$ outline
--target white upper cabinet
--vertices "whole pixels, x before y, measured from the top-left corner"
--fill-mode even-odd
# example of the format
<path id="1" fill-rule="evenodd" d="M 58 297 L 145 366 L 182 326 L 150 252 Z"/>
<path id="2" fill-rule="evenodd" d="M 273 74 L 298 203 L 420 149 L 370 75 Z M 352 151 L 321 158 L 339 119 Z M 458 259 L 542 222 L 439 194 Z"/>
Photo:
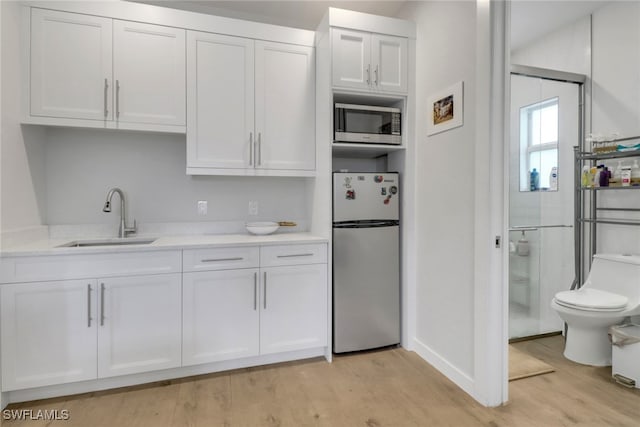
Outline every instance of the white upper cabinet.
<path id="1" fill-rule="evenodd" d="M 32 8 L 31 12 L 30 83 L 30 114 L 33 116 L 98 120 L 110 120 L 112 116 L 111 78 L 112 74 L 112 19 Z"/>
<path id="2" fill-rule="evenodd" d="M 254 98 L 254 41 L 249 39 L 196 32 L 188 32 L 187 53 L 187 79 L 188 83 L 187 98 L 189 113 L 187 127 L 187 167 L 200 168 L 241 169 L 253 166 Z"/>
<path id="3" fill-rule="evenodd" d="M 185 30 L 162 26 L 138 23 L 80 14 L 31 8 L 31 21 L 30 72 L 28 122 L 33 123 L 97 127 L 181 131 L 176 127 L 186 125 L 185 74 Z"/>
<path id="4" fill-rule="evenodd" d="M 115 119 L 119 122 L 145 123 L 174 125 L 186 125 L 185 106 L 185 30 L 168 27 L 124 21 L 114 20 L 113 24 L 114 56 L 113 70 L 115 85 Z"/>
<path id="5" fill-rule="evenodd" d="M 196 32 L 187 32 L 187 102 L 189 111 L 187 125 L 187 174 L 310 176 L 315 172 L 315 72 L 314 49 L 310 47 L 268 42 L 255 41 L 251 39 Z"/>
<path id="6" fill-rule="evenodd" d="M 371 34 L 362 32 L 342 29 L 333 29 L 332 34 L 332 51 L 333 85 L 339 87 L 355 88 L 360 89 L 369 90 L 371 80 L 370 75 L 371 71 L 370 67 L 371 61 Z"/>
<path id="7" fill-rule="evenodd" d="M 291 45 L 280 43 L 255 41 L 255 101 L 257 142 L 256 155 L 257 159 L 256 168 L 271 170 L 315 170 L 315 72 L 314 49 L 310 47 Z"/>
<path id="8" fill-rule="evenodd" d="M 407 93 L 408 75 L 407 44 L 407 38 L 376 34 L 373 33 L 371 47 L 371 64 L 375 67 L 372 72 L 373 79 L 372 83 L 375 88 L 381 91 Z"/>
<path id="9" fill-rule="evenodd" d="M 333 28 L 332 33 L 332 62 L 333 86 L 337 88 L 359 89 L 374 92 L 407 93 L 408 76 L 407 39 L 403 37 L 391 36 L 338 28 Z"/>

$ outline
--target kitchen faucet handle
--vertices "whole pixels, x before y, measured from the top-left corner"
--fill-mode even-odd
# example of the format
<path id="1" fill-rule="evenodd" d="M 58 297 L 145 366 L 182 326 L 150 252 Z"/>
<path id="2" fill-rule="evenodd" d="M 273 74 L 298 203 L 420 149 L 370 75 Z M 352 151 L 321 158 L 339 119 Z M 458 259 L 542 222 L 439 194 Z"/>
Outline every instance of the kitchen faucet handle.
<path id="1" fill-rule="evenodd" d="M 136 234 L 137 232 L 137 222 L 135 218 L 134 221 L 134 222 L 132 227 L 125 227 L 125 230 L 124 230 L 126 234 Z"/>

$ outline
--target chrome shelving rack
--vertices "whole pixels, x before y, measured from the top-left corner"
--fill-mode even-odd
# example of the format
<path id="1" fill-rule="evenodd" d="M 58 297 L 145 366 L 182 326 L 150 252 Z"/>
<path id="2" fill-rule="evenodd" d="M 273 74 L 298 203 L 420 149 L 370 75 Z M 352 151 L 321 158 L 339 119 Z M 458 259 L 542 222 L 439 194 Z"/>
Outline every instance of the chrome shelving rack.
<path id="1" fill-rule="evenodd" d="M 592 167 L 599 161 L 628 158 L 640 157 L 640 150 L 631 151 L 593 152 L 582 152 L 579 147 L 574 146 L 575 172 L 574 180 L 575 186 L 574 208 L 575 212 L 575 249 L 576 277 L 572 289 L 580 287 L 584 278 L 584 261 L 585 227 L 589 225 L 589 264 L 595 252 L 597 246 L 597 224 L 608 224 L 630 226 L 640 226 L 640 219 L 636 220 L 608 218 L 602 218 L 597 215 L 599 211 L 621 212 L 640 212 L 640 208 L 610 207 L 598 207 L 598 193 L 602 191 L 623 191 L 640 190 L 640 186 L 582 187 L 582 170 L 585 165 Z M 640 136 L 610 141 L 614 143 L 636 140 L 640 141 Z M 589 197 L 585 197 L 587 193 Z"/>

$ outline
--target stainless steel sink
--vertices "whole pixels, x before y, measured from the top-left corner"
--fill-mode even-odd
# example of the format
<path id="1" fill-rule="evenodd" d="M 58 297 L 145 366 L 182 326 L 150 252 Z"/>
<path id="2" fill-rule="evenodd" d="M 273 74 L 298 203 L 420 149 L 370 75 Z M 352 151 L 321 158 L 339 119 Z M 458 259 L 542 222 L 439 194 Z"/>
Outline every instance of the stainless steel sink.
<path id="1" fill-rule="evenodd" d="M 113 239 L 91 240 L 82 240 L 72 241 L 58 246 L 56 246 L 60 248 L 67 247 L 91 247 L 114 246 L 137 245 L 145 245 L 153 243 L 156 239 L 130 238 L 124 238 L 120 239 Z"/>

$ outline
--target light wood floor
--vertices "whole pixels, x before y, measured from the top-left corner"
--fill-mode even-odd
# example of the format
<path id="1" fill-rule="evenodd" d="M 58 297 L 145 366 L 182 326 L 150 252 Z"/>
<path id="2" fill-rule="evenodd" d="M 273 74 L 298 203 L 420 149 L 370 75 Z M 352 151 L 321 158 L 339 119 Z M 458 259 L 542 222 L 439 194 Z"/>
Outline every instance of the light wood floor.
<path id="1" fill-rule="evenodd" d="M 13 427 L 36 426 L 92 427 L 237 426 L 335 426 L 393 427 L 416 426 L 533 426 L 640 426 L 640 390 L 623 388 L 610 380 L 610 369 L 581 366 L 565 360 L 562 356 L 563 337 L 557 336 L 515 344 L 520 349 L 530 353 L 555 367 L 557 372 L 515 381 L 510 384 L 510 403 L 500 408 L 483 408 L 415 354 L 399 349 L 372 352 L 337 357 L 331 365 L 319 359 L 196 377 L 159 384 L 29 403 L 10 405 L 9 409 L 68 409 L 71 417 L 69 421 L 3 421 L 3 426 Z"/>

